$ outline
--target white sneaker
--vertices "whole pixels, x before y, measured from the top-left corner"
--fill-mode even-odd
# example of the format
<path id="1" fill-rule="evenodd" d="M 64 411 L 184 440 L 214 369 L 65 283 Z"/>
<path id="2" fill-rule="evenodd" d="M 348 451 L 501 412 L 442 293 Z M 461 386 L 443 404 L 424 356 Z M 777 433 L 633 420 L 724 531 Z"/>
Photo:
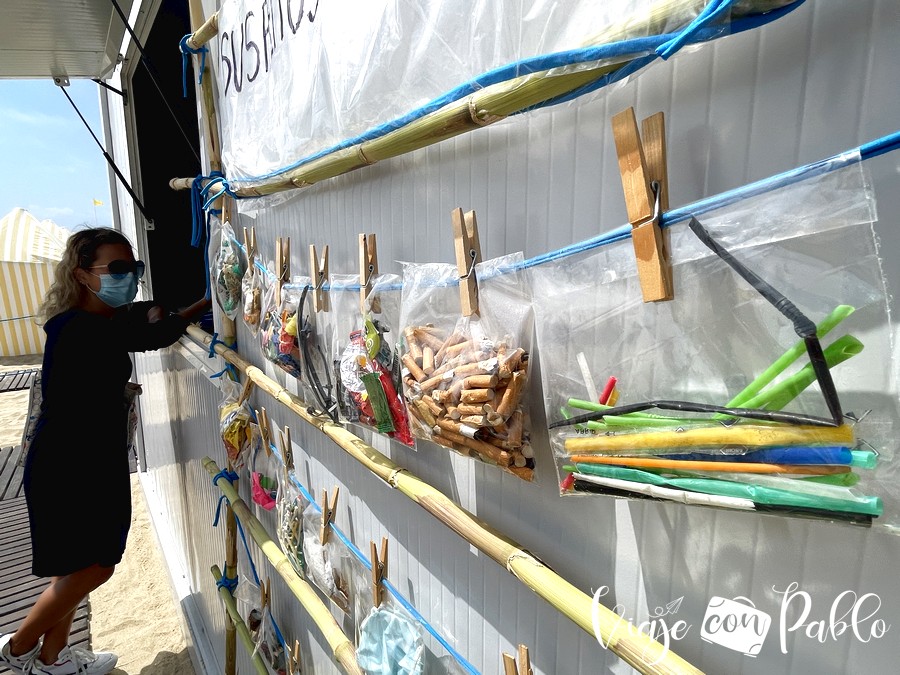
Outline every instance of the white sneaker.
<path id="1" fill-rule="evenodd" d="M 40 647 L 40 642 L 31 650 L 25 654 L 17 656 L 12 655 L 10 651 L 10 641 L 13 635 L 11 632 L 0 636 L 0 665 L 4 665 L 18 675 L 28 675 L 31 671 L 32 663 L 39 653 Z"/>
<path id="2" fill-rule="evenodd" d="M 114 668 L 118 659 L 117 655 L 109 652 L 99 652 L 95 653 L 83 648 L 66 646 L 60 652 L 54 664 L 45 665 L 37 656 L 34 661 L 29 675 L 104 675 Z"/>

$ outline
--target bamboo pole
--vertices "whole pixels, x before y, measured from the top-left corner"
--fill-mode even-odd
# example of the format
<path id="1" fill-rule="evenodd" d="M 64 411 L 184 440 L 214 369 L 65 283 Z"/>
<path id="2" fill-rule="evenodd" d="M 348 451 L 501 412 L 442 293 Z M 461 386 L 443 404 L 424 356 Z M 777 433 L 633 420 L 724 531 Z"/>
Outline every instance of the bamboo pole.
<path id="1" fill-rule="evenodd" d="M 236 627 L 237 633 L 248 653 L 253 655 L 251 660 L 256 670 L 259 675 L 268 675 L 268 670 L 259 653 L 254 654 L 255 644 L 245 623 L 238 610 L 233 596 L 225 586 L 219 586 L 218 591 L 230 620 Z M 222 573 L 217 565 L 211 566 L 211 572 L 218 585 L 222 578 Z"/>
<path id="2" fill-rule="evenodd" d="M 357 662 L 353 643 L 346 636 L 332 615 L 329 609 L 309 583 L 297 575 L 292 565 L 277 543 L 272 539 L 261 522 L 255 517 L 229 481 L 221 476 L 214 478 L 221 472 L 216 462 L 206 456 L 203 461 L 204 469 L 215 479 L 215 483 L 224 495 L 250 535 L 322 632 L 332 650 L 336 660 L 347 674 L 364 675 Z"/>
<path id="3" fill-rule="evenodd" d="M 187 45 L 192 49 L 197 50 L 211 40 L 216 37 L 218 30 L 218 12 L 214 12 L 199 28 L 194 28 L 194 33 L 187 39 Z M 192 26 L 196 26 L 194 14 L 191 19 Z M 202 19 L 202 13 L 195 18 Z"/>
<path id="4" fill-rule="evenodd" d="M 311 414 L 304 402 L 266 375 L 262 370 L 240 357 L 235 351 L 217 343 L 214 350 L 253 380 L 256 385 L 304 420 L 320 430 L 351 456 L 391 486 L 398 490 L 506 569 L 528 587 L 588 633 L 594 635 L 594 612 L 602 644 L 644 675 L 703 674 L 698 669 L 673 652 L 649 637 L 608 608 L 600 604 L 594 605 L 592 598 L 554 572 L 517 543 L 464 509 L 435 488 L 401 467 L 345 428 L 326 417 Z M 197 326 L 192 325 L 186 330 L 192 340 L 208 349 L 213 337 Z"/>
<path id="5" fill-rule="evenodd" d="M 220 137 L 215 105 L 214 78 L 205 59 L 195 60 L 195 72 L 199 72 L 202 63 L 201 86 L 202 97 L 199 103 L 202 114 L 205 144 L 211 172 L 222 172 Z M 208 22 L 204 22 L 201 0 L 189 0 L 191 25 L 195 36 L 202 27 L 206 31 Z M 221 314 L 221 333 L 225 342 L 231 345 L 234 341 L 236 333 L 234 320 L 223 314 Z M 213 204 L 213 208 L 221 210 L 223 222 L 231 222 L 231 200 L 222 195 Z"/>
<path id="6" fill-rule="evenodd" d="M 530 74 L 485 87 L 465 98 L 450 104 L 379 138 L 332 152 L 263 183 L 252 186 L 232 186 L 234 193 L 242 197 L 261 196 L 310 185 L 380 161 L 408 153 L 491 124 L 512 114 L 574 91 L 628 64 L 632 59 L 624 59 L 613 63 L 579 64 L 574 72 L 562 72 L 558 69 Z M 638 17 L 631 17 L 606 27 L 586 41 L 582 46 L 609 44 L 637 36 L 655 35 L 666 29 L 666 23 L 672 17 L 696 14 L 708 4 L 707 0 L 659 0 Z M 731 12 L 734 17 L 762 14 L 787 5 L 795 0 L 751 0 L 737 5 Z M 200 44 L 213 36 L 206 29 L 202 34 L 197 30 L 187 44 Z"/>

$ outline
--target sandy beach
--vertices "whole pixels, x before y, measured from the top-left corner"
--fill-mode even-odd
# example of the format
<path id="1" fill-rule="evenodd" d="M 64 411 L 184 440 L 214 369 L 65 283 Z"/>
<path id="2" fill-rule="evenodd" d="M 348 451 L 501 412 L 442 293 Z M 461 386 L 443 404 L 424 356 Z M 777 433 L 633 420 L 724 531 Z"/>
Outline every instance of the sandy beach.
<path id="1" fill-rule="evenodd" d="M 110 672 L 117 675 L 195 675 L 166 567 L 147 510 L 138 475 L 132 474 L 133 519 L 126 552 L 112 579 L 90 595 L 92 648 L 98 651 L 112 651 L 119 655 L 118 667 Z M 0 394 L 0 447 L 20 445 L 28 404 L 28 391 Z M 0 372 L 38 366 L 41 361 L 40 356 L 5 358 L 0 361 Z"/>

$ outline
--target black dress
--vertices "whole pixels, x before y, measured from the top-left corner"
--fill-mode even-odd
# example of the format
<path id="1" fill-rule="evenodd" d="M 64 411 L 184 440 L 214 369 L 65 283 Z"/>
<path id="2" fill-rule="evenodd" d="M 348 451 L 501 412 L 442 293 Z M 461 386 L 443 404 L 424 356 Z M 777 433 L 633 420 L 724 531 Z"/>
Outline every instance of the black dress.
<path id="1" fill-rule="evenodd" d="M 132 371 L 130 352 L 154 350 L 173 344 L 186 329 L 188 321 L 174 314 L 154 323 L 147 322 L 147 311 L 156 303 L 140 302 L 118 311 L 111 319 L 75 308 L 50 318 L 43 328 L 47 334 L 42 367 L 42 408 L 25 464 L 24 485 L 30 524 L 33 557 L 32 571 L 35 576 L 63 576 L 96 564 L 111 566 L 121 561 L 131 520 L 131 491 L 127 450 L 127 420 L 123 394 Z"/>

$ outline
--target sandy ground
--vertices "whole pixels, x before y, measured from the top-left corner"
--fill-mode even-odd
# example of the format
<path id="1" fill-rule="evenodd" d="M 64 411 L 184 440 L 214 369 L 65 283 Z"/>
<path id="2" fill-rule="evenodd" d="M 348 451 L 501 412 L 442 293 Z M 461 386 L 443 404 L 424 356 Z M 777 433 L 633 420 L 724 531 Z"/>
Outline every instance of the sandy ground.
<path id="1" fill-rule="evenodd" d="M 111 673 L 118 675 L 195 675 L 166 568 L 147 510 L 145 500 L 137 474 L 132 474 L 133 519 L 126 552 L 112 579 L 90 595 L 92 647 L 98 651 L 112 651 L 119 655 L 118 666 Z M 20 445 L 29 396 L 26 392 L 0 393 L 0 447 Z M 0 359 L 0 371 L 17 369 L 40 364 L 40 356 Z"/>

